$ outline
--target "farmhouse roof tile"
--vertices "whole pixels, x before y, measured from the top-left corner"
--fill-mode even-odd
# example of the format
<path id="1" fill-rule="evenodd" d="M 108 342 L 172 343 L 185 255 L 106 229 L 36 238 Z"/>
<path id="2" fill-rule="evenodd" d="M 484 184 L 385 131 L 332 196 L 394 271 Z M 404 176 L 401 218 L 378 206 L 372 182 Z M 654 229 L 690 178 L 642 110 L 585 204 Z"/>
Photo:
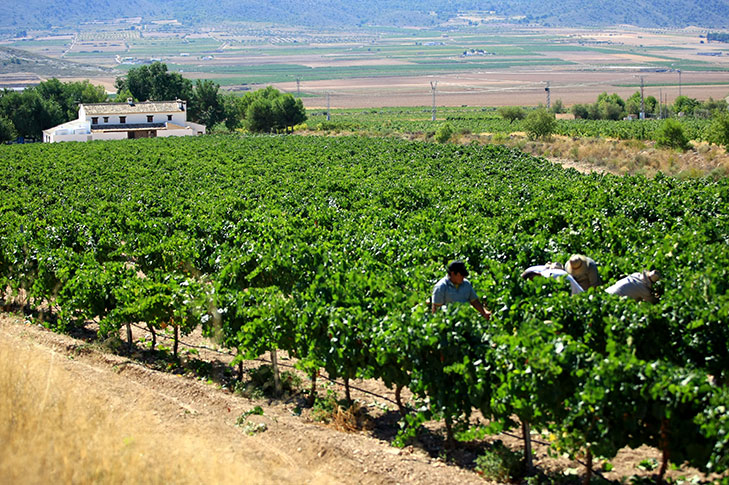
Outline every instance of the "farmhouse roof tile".
<path id="1" fill-rule="evenodd" d="M 180 109 L 180 104 L 176 101 L 149 101 L 130 104 L 126 102 L 120 103 L 99 103 L 83 104 L 87 115 L 125 114 L 163 113 L 170 113 L 184 111 L 185 101 L 181 102 L 184 109 Z"/>

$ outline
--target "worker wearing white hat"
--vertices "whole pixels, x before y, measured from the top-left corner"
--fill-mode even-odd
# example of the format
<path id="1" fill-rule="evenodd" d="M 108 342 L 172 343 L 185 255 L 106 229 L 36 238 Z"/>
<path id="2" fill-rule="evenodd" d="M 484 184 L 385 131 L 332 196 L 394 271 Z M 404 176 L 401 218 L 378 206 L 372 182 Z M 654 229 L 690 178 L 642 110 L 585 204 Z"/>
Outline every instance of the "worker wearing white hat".
<path id="1" fill-rule="evenodd" d="M 573 254 L 566 264 L 565 269 L 579 284 L 582 289 L 586 291 L 592 287 L 596 287 L 602 284 L 595 261 L 588 257 L 580 254 Z"/>

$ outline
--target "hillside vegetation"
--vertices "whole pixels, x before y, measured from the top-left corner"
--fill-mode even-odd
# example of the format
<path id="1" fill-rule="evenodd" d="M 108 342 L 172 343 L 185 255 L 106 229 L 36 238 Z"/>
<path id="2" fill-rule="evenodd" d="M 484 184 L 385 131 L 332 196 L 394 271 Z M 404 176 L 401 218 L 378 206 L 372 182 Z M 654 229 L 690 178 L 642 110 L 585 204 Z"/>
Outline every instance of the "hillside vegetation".
<path id="1" fill-rule="evenodd" d="M 428 0 L 424 1 L 406 0 L 392 1 L 374 0 L 360 2 L 330 1 L 284 2 L 280 0 L 271 0 L 264 2 L 223 0 L 219 2 L 208 0 L 159 1 L 139 0 L 118 3 L 71 0 L 61 5 L 50 5 L 39 0 L 25 2 L 7 2 L 0 7 L 0 29 L 10 32 L 33 28 L 49 28 L 53 26 L 74 26 L 81 22 L 86 22 L 144 15 L 145 20 L 174 18 L 184 23 L 209 23 L 222 21 L 269 22 L 281 24 L 317 27 L 321 29 L 342 28 L 366 25 L 411 25 L 432 26 L 442 24 L 466 12 L 479 12 L 470 18 L 507 17 L 512 21 L 534 23 L 546 25 L 583 26 L 600 26 L 620 24 L 629 24 L 647 27 L 683 27 L 692 25 L 722 29 L 728 25 L 729 1 L 723 0 L 712 2 L 641 0 L 636 2 L 599 0 L 592 2 L 544 0 L 514 0 L 483 2 L 472 0 Z"/>

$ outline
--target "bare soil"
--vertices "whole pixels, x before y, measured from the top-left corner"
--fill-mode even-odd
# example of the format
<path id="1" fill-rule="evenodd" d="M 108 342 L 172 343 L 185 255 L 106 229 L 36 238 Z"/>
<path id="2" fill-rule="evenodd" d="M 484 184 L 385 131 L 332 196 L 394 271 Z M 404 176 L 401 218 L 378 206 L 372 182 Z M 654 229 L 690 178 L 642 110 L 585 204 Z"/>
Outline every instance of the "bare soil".
<path id="1" fill-rule="evenodd" d="M 352 382 L 352 398 L 365 409 L 368 426 L 355 432 L 344 432 L 312 420 L 311 410 L 305 407 L 305 392 L 310 382 L 304 378 L 303 391 L 279 398 L 246 398 L 231 392 L 230 367 L 232 356 L 197 334 L 183 337 L 182 360 L 187 363 L 207 363 L 213 371 L 203 376 L 179 368 L 170 368 L 165 360 L 156 359 L 143 343 L 151 335 L 140 327 L 134 328 L 135 348 L 131 354 L 121 355 L 111 352 L 96 337 L 95 326 L 90 324 L 75 331 L 73 336 L 53 333 L 26 317 L 15 314 L 0 314 L 0 338 L 15 345 L 31 345 L 43 351 L 57 354 L 56 360 L 82 384 L 107 397 L 110 405 L 123 409 L 128 406 L 150 410 L 150 419 L 173 431 L 177 430 L 225 444 L 242 460 L 259 470 L 276 469 L 281 476 L 277 483 L 301 483 L 422 484 L 482 484 L 488 482 L 474 471 L 474 459 L 483 451 L 486 442 L 499 439 L 513 449 L 521 449 L 521 441 L 516 431 L 493 436 L 480 443 L 460 443 L 454 451 L 446 452 L 443 446 L 443 430 L 440 423 L 430 423 L 412 445 L 399 449 L 389 445 L 396 432 L 398 419 L 393 392 L 376 380 Z M 625 449 L 611 462 L 615 469 L 602 475 L 611 480 L 648 473 L 635 468 L 641 460 L 661 457 L 657 450 L 643 447 L 636 450 Z M 536 434 L 534 438 L 535 464 L 542 470 L 558 478 L 584 469 L 580 464 L 565 458 L 549 457 L 547 444 Z M 235 424 L 240 415 L 259 405 L 265 412 L 260 416 L 249 416 L 248 421 L 267 425 L 266 431 L 250 436 Z M 324 383 L 319 379 L 320 396 L 331 390 L 341 396 L 343 392 L 340 383 Z M 284 353 L 279 353 L 282 369 L 293 372 L 292 363 Z M 260 360 L 245 362 L 247 370 L 264 364 Z M 168 337 L 161 337 L 157 343 L 171 347 Z M 672 476 L 685 475 L 691 471 L 671 471 Z"/>
<path id="2" fill-rule="evenodd" d="M 702 100 L 710 98 L 719 99 L 726 97 L 729 91 L 724 73 L 716 72 L 686 72 L 682 74 L 682 87 L 678 87 L 678 75 L 674 72 L 643 72 L 639 67 L 617 70 L 591 70 L 586 64 L 582 69 L 567 69 L 559 66 L 540 69 L 506 69 L 498 71 L 444 74 L 429 76 L 358 78 L 338 80 L 308 81 L 300 83 L 301 91 L 313 96 L 303 99 L 306 108 L 326 108 L 326 93 L 330 92 L 330 108 L 362 108 L 412 106 L 428 106 L 432 104 L 432 94 L 430 82 L 437 80 L 436 101 L 437 106 L 506 106 L 514 105 L 529 106 L 546 103 L 545 82 L 550 81 L 551 101 L 561 99 L 565 105 L 594 102 L 602 92 L 616 93 L 625 99 L 639 90 L 640 77 L 644 77 L 645 85 L 655 85 L 645 89 L 645 96 L 663 97 L 670 104 L 680 94 Z M 278 89 L 288 92 L 297 92 L 296 82 L 274 84 Z M 595 60 L 584 60 L 588 64 Z M 696 86 L 690 83 L 703 83 Z"/>

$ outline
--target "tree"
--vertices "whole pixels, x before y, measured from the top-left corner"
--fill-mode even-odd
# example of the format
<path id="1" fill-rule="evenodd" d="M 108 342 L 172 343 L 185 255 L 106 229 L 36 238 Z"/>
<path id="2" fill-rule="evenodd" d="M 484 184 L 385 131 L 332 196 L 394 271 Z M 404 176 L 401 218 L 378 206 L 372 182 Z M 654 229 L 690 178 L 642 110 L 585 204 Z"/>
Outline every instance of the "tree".
<path id="1" fill-rule="evenodd" d="M 295 125 L 302 123 L 307 119 L 306 112 L 301 99 L 295 99 L 292 94 L 283 94 L 274 100 L 273 107 L 274 114 L 276 121 L 276 128 L 292 132 Z"/>
<path id="2" fill-rule="evenodd" d="M 660 147 L 668 147 L 686 151 L 690 146 L 689 141 L 685 135 L 683 126 L 679 121 L 672 119 L 666 119 L 656 133 L 656 145 Z"/>
<path id="3" fill-rule="evenodd" d="M 722 99 L 716 100 L 710 97 L 709 99 L 703 102 L 698 106 L 694 110 L 694 116 L 704 118 L 711 118 L 714 114 L 727 112 L 727 104 L 726 100 Z"/>
<path id="4" fill-rule="evenodd" d="M 625 111 L 627 114 L 639 116 L 641 109 L 641 98 L 640 91 L 637 91 L 625 101 Z M 658 101 L 654 96 L 648 96 L 643 99 L 644 111 L 647 114 L 651 114 L 656 112 Z"/>
<path id="5" fill-rule="evenodd" d="M 554 103 L 552 105 L 550 109 L 551 112 L 555 114 L 563 113 L 566 111 L 564 107 L 563 103 L 561 99 L 556 99 Z"/>
<path id="6" fill-rule="evenodd" d="M 143 101 L 165 101 L 179 99 L 191 101 L 193 96 L 193 89 L 192 82 L 178 73 L 168 72 L 167 64 L 156 62 L 148 66 L 143 66 L 129 70 L 126 77 L 117 78 L 115 84 L 118 93 L 127 90 L 132 94 L 133 98 Z"/>
<path id="7" fill-rule="evenodd" d="M 623 118 L 625 110 L 625 101 L 620 96 L 615 93 L 608 95 L 607 92 L 603 92 L 598 96 L 597 103 L 597 110 L 599 119 L 615 120 L 619 120 Z"/>
<path id="8" fill-rule="evenodd" d="M 0 116 L 0 143 L 4 143 L 12 140 L 16 137 L 15 128 L 12 122 L 7 118 Z"/>
<path id="9" fill-rule="evenodd" d="M 271 132 L 275 123 L 275 116 L 272 104 L 269 100 L 261 98 L 254 101 L 248 107 L 246 111 L 245 125 L 248 130 L 252 132 Z"/>
<path id="10" fill-rule="evenodd" d="M 243 98 L 231 94 L 223 96 L 223 104 L 225 115 L 225 125 L 228 130 L 234 130 L 242 126 L 242 123 L 246 115 L 247 104 L 243 104 Z"/>
<path id="11" fill-rule="evenodd" d="M 41 83 L 35 88 L 43 99 L 55 101 L 64 113 L 64 121 L 69 121 L 76 118 L 78 114 L 78 105 L 81 103 L 99 103 L 107 100 L 107 96 L 106 91 L 103 86 L 96 86 L 92 84 L 87 80 L 80 82 L 72 82 L 64 83 L 55 78 Z"/>
<path id="12" fill-rule="evenodd" d="M 189 114 L 191 121 L 196 121 L 211 127 L 223 121 L 226 115 L 223 97 L 219 92 L 219 85 L 213 81 L 207 80 L 197 80 L 194 87 L 192 98 L 189 104 Z"/>
<path id="13" fill-rule="evenodd" d="M 693 98 L 690 98 L 686 96 L 678 96 L 674 102 L 673 109 L 674 113 L 678 114 L 682 114 L 687 116 L 691 116 L 694 114 L 694 110 L 700 105 L 699 101 Z"/>
<path id="14" fill-rule="evenodd" d="M 645 112 L 655 114 L 658 110 L 658 100 L 653 96 L 647 96 L 644 100 L 645 108 Z"/>
<path id="15" fill-rule="evenodd" d="M 582 104 L 574 104 L 571 109 L 572 114 L 578 119 L 589 119 L 589 110 L 588 105 Z"/>
<path id="16" fill-rule="evenodd" d="M 18 136 L 33 138 L 41 138 L 43 130 L 67 121 L 59 104 L 52 99 L 45 100 L 36 89 L 28 88 L 21 93 L 5 91 L 0 99 L 0 114 L 12 122 Z"/>
<path id="17" fill-rule="evenodd" d="M 507 106 L 499 108 L 498 112 L 503 118 L 511 123 L 516 120 L 521 120 L 525 118 L 525 114 L 524 110 L 520 107 L 514 106 Z"/>
<path id="18" fill-rule="evenodd" d="M 544 108 L 540 108 L 528 114 L 524 122 L 524 126 L 528 134 L 531 139 L 543 138 L 547 138 L 553 134 L 556 128 L 557 123 L 554 114 L 549 112 Z"/>
<path id="19" fill-rule="evenodd" d="M 641 98 L 640 91 L 636 91 L 626 100 L 625 105 L 625 110 L 627 114 L 632 115 L 639 115 L 641 111 Z"/>
<path id="20" fill-rule="evenodd" d="M 726 147 L 729 147 L 729 114 L 725 113 L 716 114 L 710 126 L 708 139 L 712 143 Z"/>
<path id="21" fill-rule="evenodd" d="M 234 129 L 240 125 L 239 116 L 243 121 L 243 125 L 251 132 L 270 132 L 276 130 L 293 131 L 294 126 L 303 122 L 307 119 L 303 102 L 290 94 L 283 94 L 271 86 L 264 89 L 249 93 L 240 98 L 228 98 L 225 104 L 226 118 L 226 126 L 230 129 Z"/>

